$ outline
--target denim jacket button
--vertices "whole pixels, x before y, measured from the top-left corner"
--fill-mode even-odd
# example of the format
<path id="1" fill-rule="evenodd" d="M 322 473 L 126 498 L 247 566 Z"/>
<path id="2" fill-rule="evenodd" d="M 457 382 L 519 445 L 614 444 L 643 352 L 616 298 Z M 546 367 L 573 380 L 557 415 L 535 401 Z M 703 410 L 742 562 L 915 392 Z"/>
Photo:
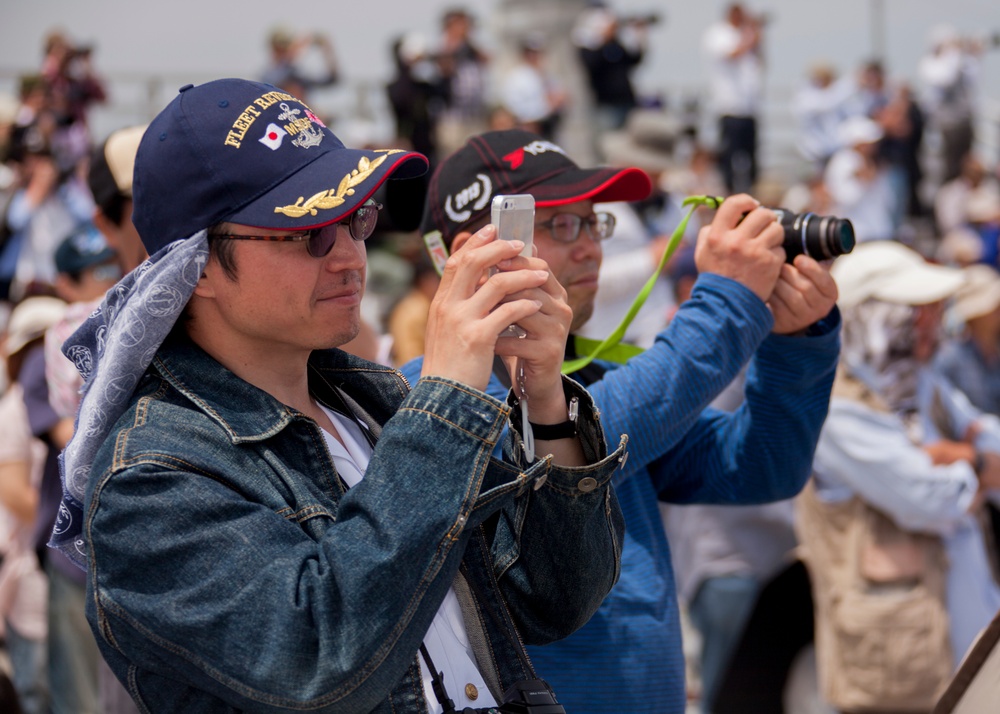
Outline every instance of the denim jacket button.
<path id="1" fill-rule="evenodd" d="M 476 686 L 470 682 L 465 685 L 465 694 L 469 700 L 474 701 L 478 698 L 478 690 Z"/>
<path id="2" fill-rule="evenodd" d="M 464 515 L 459 515 L 457 519 L 457 523 L 460 527 L 464 527 L 466 525 L 467 521 L 467 517 L 463 514 Z"/>
<path id="3" fill-rule="evenodd" d="M 533 489 L 536 491 L 540 489 L 544 484 L 547 480 L 547 474 L 543 474 L 537 479 L 533 485 Z"/>
<path id="4" fill-rule="evenodd" d="M 592 477 L 585 477 L 579 481 L 577 485 L 579 490 L 582 492 L 587 493 L 591 492 L 597 488 L 598 482 Z"/>

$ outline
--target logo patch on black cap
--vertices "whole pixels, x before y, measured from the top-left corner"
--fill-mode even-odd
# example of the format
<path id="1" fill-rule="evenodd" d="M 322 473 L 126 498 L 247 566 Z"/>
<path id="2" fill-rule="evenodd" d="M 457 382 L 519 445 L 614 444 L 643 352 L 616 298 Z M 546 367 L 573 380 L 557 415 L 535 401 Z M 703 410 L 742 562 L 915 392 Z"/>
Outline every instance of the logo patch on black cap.
<path id="1" fill-rule="evenodd" d="M 482 210 L 490 199 L 492 195 L 492 182 L 489 176 L 483 173 L 478 173 L 474 182 L 457 193 L 446 197 L 444 204 L 445 212 L 453 222 L 462 223 L 470 219 L 474 211 Z M 472 210 L 465 208 L 471 204 Z"/>
<path id="2" fill-rule="evenodd" d="M 511 170 L 517 170 L 524 162 L 524 154 L 528 153 L 535 156 L 552 151 L 556 152 L 565 156 L 566 154 L 562 148 L 551 142 L 543 140 L 536 140 L 525 146 L 519 148 L 503 157 L 503 160 L 509 163 Z"/>

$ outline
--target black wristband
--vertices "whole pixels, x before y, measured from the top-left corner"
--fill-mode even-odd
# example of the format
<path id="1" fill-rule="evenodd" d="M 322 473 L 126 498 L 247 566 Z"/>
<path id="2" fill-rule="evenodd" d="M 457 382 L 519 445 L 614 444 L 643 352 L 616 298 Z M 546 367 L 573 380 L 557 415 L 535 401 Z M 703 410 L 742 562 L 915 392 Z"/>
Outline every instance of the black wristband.
<path id="1" fill-rule="evenodd" d="M 568 416 L 568 420 L 561 423 L 548 425 L 540 425 L 529 421 L 528 423 L 535 439 L 548 441 L 573 438 L 577 437 L 578 402 L 578 398 L 574 397 L 569 401 Z"/>
<path id="2" fill-rule="evenodd" d="M 538 440 L 555 440 L 573 438 L 577 437 L 577 427 L 576 422 L 567 420 L 561 423 L 549 425 L 541 425 L 529 422 L 534 438 Z"/>

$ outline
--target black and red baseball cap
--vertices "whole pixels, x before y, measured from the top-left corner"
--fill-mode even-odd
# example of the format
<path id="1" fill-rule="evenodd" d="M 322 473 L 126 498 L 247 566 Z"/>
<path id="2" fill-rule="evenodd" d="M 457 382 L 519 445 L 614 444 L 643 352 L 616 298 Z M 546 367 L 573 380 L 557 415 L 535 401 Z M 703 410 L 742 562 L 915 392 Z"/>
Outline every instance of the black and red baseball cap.
<path id="1" fill-rule="evenodd" d="M 559 206 L 589 199 L 595 202 L 634 201 L 646 198 L 653 189 L 648 174 L 637 168 L 616 168 L 606 167 L 583 169 L 577 166 L 560 146 L 533 133 L 521 130 L 489 131 L 473 137 L 462 147 L 439 165 L 430 179 L 421 230 L 423 234 L 439 231 L 443 242 L 449 248 L 456 235 L 489 215 L 492 199 L 495 195 L 528 193 L 534 196 L 537 207 Z"/>

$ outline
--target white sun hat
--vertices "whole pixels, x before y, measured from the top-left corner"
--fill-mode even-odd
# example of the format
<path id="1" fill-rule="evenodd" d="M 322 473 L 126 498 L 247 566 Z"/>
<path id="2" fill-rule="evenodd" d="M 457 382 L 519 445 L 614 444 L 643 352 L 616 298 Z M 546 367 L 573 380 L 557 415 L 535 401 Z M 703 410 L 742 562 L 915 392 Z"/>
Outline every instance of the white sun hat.
<path id="1" fill-rule="evenodd" d="M 963 285 L 965 278 L 961 270 L 929 263 L 917 252 L 895 241 L 886 240 L 860 244 L 850 253 L 837 258 L 830 272 L 838 284 L 839 295 L 838 304 L 843 308 L 851 308 L 869 299 L 914 306 L 933 303 L 951 296 Z"/>

